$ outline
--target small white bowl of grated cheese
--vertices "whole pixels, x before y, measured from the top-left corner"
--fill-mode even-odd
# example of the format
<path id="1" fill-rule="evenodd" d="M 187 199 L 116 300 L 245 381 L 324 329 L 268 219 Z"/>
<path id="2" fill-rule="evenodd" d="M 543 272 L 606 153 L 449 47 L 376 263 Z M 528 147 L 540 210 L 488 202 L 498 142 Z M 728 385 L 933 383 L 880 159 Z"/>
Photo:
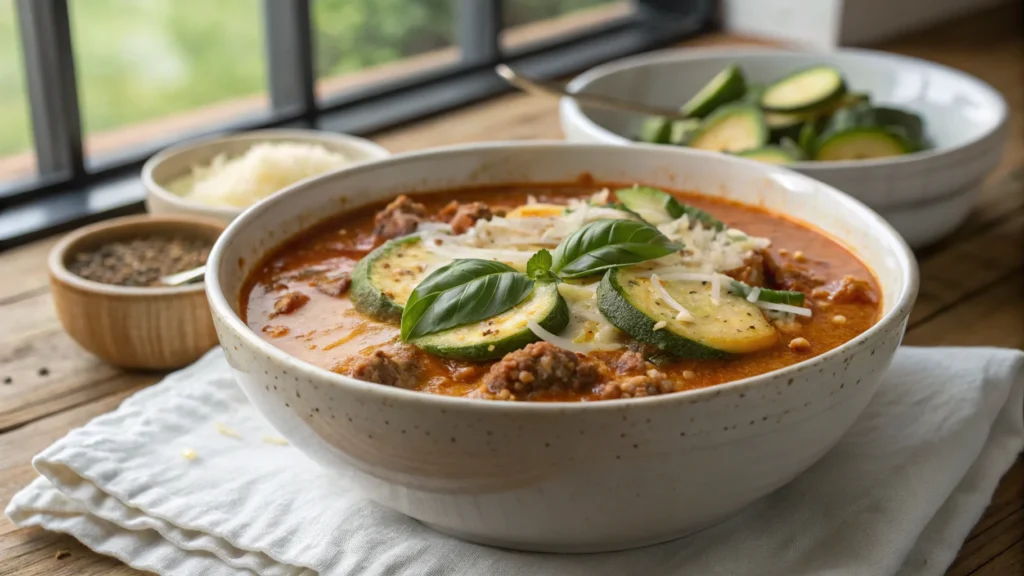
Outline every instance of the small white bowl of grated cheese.
<path id="1" fill-rule="evenodd" d="M 366 139 L 348 135 L 317 130 L 271 129 L 191 141 L 166 149 L 149 159 L 142 169 L 142 178 L 147 191 L 146 204 L 148 212 L 156 214 L 186 214 L 213 217 L 229 222 L 250 206 L 279 191 L 305 179 L 357 164 L 387 157 L 391 154 L 384 148 Z"/>

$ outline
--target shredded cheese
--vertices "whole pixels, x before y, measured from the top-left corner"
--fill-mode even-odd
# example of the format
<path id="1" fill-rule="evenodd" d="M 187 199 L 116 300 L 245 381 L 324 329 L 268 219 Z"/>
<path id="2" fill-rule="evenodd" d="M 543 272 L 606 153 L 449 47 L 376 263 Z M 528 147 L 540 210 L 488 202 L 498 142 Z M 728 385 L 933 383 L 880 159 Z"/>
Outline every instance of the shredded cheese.
<path id="1" fill-rule="evenodd" d="M 754 287 L 746 298 L 749 302 L 753 303 L 757 303 L 761 292 L 761 287 Z"/>
<path id="2" fill-rule="evenodd" d="M 812 311 L 808 308 L 789 305 L 757 301 L 756 305 L 761 308 L 767 310 L 789 313 L 807 317 L 812 317 Z"/>
<path id="3" fill-rule="evenodd" d="M 171 182 L 168 188 L 174 193 L 203 204 L 219 206 L 247 207 L 280 190 L 302 180 L 348 165 L 352 160 L 337 152 L 331 151 L 321 145 L 293 142 L 266 142 L 253 145 L 241 156 L 229 159 L 224 153 L 218 156 L 207 166 L 193 166 L 190 174 Z"/>
<path id="4" fill-rule="evenodd" d="M 275 445 L 285 446 L 289 444 L 287 440 L 280 437 L 264 435 L 261 440 L 265 443 Z"/>
<path id="5" fill-rule="evenodd" d="M 225 436 L 235 438 L 241 439 L 242 437 L 239 433 L 223 424 L 217 421 L 215 424 L 217 432 Z"/>
<path id="6" fill-rule="evenodd" d="M 577 353 L 586 353 L 596 351 L 608 351 L 620 349 L 622 344 L 608 344 L 586 343 L 576 342 L 570 339 L 559 336 L 547 330 L 534 321 L 530 319 L 526 324 L 534 334 L 541 339 L 554 345 L 569 351 Z"/>
<path id="7" fill-rule="evenodd" d="M 695 321 L 690 311 L 683 306 L 670 295 L 661 283 L 661 280 L 656 273 L 652 273 L 650 280 L 650 284 L 654 292 L 671 307 L 677 311 L 676 320 L 691 323 Z"/>

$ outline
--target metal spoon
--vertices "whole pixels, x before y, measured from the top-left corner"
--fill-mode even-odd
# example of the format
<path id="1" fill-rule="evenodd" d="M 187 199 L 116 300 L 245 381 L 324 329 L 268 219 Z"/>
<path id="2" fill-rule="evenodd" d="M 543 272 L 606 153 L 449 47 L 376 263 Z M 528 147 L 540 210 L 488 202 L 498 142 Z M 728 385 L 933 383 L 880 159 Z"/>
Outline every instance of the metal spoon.
<path id="1" fill-rule="evenodd" d="M 572 98 L 583 104 L 653 116 L 659 116 L 679 120 L 689 118 L 677 109 L 668 109 L 613 97 L 583 92 L 570 92 L 564 84 L 535 80 L 523 76 L 505 64 L 498 64 L 495 68 L 496 73 L 511 85 L 524 91 Z"/>
<path id="2" fill-rule="evenodd" d="M 199 282 L 203 280 L 205 273 L 205 265 L 189 270 L 161 277 L 160 280 L 161 284 L 168 286 L 176 286 L 189 284 Z"/>

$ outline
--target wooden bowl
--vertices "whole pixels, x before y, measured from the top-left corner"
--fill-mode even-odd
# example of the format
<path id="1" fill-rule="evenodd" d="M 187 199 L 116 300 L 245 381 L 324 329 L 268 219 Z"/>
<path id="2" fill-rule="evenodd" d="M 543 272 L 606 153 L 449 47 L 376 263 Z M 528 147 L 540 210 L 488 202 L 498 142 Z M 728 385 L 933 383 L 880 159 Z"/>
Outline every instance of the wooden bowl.
<path id="1" fill-rule="evenodd" d="M 51 289 L 58 318 L 69 335 L 82 347 L 111 364 L 126 368 L 149 369 L 172 369 L 188 365 L 218 343 L 208 305 L 203 283 L 174 287 L 127 287 L 100 283 L 85 279 L 71 272 L 66 265 L 75 254 L 111 241 L 146 235 L 185 235 L 207 238 L 213 243 L 226 225 L 215 219 L 175 216 L 153 216 L 143 215 L 113 219 L 82 228 L 69 234 L 51 250 L 48 260 Z"/>

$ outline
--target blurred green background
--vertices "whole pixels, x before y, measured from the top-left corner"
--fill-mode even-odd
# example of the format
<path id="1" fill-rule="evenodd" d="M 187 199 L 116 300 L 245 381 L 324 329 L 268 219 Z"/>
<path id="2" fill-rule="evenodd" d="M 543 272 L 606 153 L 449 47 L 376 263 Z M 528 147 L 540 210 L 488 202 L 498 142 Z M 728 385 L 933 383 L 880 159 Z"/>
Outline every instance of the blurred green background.
<path id="1" fill-rule="evenodd" d="M 69 0 L 84 133 L 98 132 L 230 99 L 264 93 L 266 80 L 261 4 L 260 0 Z M 456 43 L 456 26 L 453 0 L 314 0 L 315 57 L 318 77 L 343 74 Z M 30 148 L 31 134 L 14 0 L 0 0 L 0 157 Z M 536 21 L 607 3 L 613 0 L 505 0 L 504 18 L 507 26 Z"/>

